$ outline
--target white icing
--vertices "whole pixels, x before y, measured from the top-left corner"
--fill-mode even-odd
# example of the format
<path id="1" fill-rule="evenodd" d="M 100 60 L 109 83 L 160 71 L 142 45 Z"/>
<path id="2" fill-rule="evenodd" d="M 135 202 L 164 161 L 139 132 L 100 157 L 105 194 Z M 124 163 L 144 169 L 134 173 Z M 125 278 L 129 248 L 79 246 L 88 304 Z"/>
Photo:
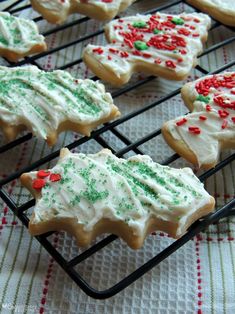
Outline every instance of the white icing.
<path id="1" fill-rule="evenodd" d="M 193 1 L 191 0 L 191 2 L 200 2 L 204 4 L 218 9 L 219 10 L 226 10 L 230 12 L 228 13 L 232 13 L 235 14 L 235 1 L 231 0 L 193 0 Z"/>
<path id="2" fill-rule="evenodd" d="M 52 14 L 60 18 L 60 22 L 64 22 L 68 16 L 72 12 L 80 12 L 81 6 L 83 9 L 87 7 L 87 14 L 89 17 L 89 10 L 101 10 L 106 12 L 110 12 L 115 11 L 115 15 L 120 12 L 123 8 L 128 6 L 132 4 L 135 0 L 114 0 L 109 3 L 102 2 L 101 0 L 64 0 L 63 2 L 59 0 L 31 0 L 31 2 L 35 4 L 42 9 L 46 10 Z"/>
<path id="3" fill-rule="evenodd" d="M 168 130 L 175 139 L 184 141 L 197 158 L 199 166 L 206 164 L 216 163 L 221 149 L 221 142 L 234 142 L 235 136 L 235 124 L 232 119 L 235 115 L 235 110 L 233 109 L 226 108 L 226 110 L 230 115 L 223 120 L 218 114 L 218 110 L 223 110 L 223 108 L 217 105 L 213 100 L 215 94 L 221 95 L 223 98 L 227 98 L 229 103 L 235 102 L 235 95 L 230 93 L 230 89 L 220 87 L 219 90 L 215 88 L 211 88 L 209 94 L 210 100 L 208 103 L 212 108 L 211 112 L 206 110 L 206 103 L 196 100 L 199 95 L 195 87 L 197 83 L 213 76 L 207 76 L 196 81 L 190 85 L 188 91 L 190 99 L 194 99 L 193 106 L 193 112 L 186 116 L 177 118 L 168 122 L 167 123 Z M 187 131 L 189 126 L 196 126 L 200 128 L 201 132 L 198 136 Z M 188 122 L 178 127 L 175 123 L 183 118 L 186 118 Z M 228 124 L 225 129 L 221 129 L 225 119 Z M 208 119 L 203 121 L 198 118 L 202 115 Z M 214 76 L 219 78 L 223 78 L 224 74 Z M 233 73 L 226 73 L 225 76 L 235 75 Z M 235 87 L 235 79 L 232 80 Z"/>
<path id="4" fill-rule="evenodd" d="M 44 38 L 42 35 L 39 35 L 38 29 L 36 24 L 32 21 L 10 15 L 8 12 L 0 12 L 0 49 L 5 49 L 19 54 L 23 54 L 27 53 L 30 49 L 36 45 L 45 45 Z"/>
<path id="5" fill-rule="evenodd" d="M 137 22 L 143 22 L 147 23 L 151 17 L 151 15 L 138 15 L 124 18 L 120 20 L 115 20 L 111 22 L 106 26 L 106 30 L 110 42 L 115 42 L 104 47 L 102 47 L 103 53 L 97 53 L 96 49 L 101 47 L 89 44 L 84 50 L 84 55 L 90 56 L 93 60 L 93 61 L 101 64 L 116 77 L 119 77 L 132 71 L 136 71 L 135 66 L 138 63 L 138 69 L 145 64 L 168 69 L 181 75 L 186 75 L 191 69 L 195 62 L 194 61 L 197 55 L 201 52 L 203 48 L 201 38 L 205 38 L 207 35 L 207 31 L 210 26 L 210 19 L 207 15 L 195 13 L 191 14 L 183 13 L 179 15 L 170 15 L 174 18 L 184 18 L 191 21 L 185 21 L 184 25 L 176 25 L 176 28 L 163 27 L 163 32 L 156 34 L 152 32 L 142 32 L 141 28 L 135 28 L 137 34 L 144 35 L 142 41 L 146 43 L 153 37 L 160 38 L 167 35 L 168 39 L 167 43 L 172 44 L 172 36 L 177 36 L 183 39 L 186 43 L 186 47 L 179 46 L 173 51 L 163 49 L 159 49 L 153 46 L 148 47 L 145 51 L 140 51 L 141 56 L 137 56 L 132 53 L 136 51 L 135 47 L 131 48 L 125 41 L 125 37 L 122 33 L 130 32 L 128 25 L 132 25 Z M 156 13 L 157 19 L 160 23 L 167 21 L 168 14 Z M 187 36 L 178 33 L 182 27 L 191 33 Z M 173 68 L 166 66 L 167 60 L 173 61 L 177 67 Z M 110 48 L 118 49 L 119 53 L 111 53 Z M 130 55 L 125 58 L 120 55 L 124 51 Z M 144 52 L 151 56 L 145 57 L 143 56 Z M 161 60 L 160 64 L 155 63 L 156 60 Z M 195 18 L 201 21 L 199 23 L 194 21 Z M 182 50 L 186 50 L 186 54 L 182 54 Z M 194 37 L 194 34 L 199 34 L 199 37 Z M 190 29 L 190 26 L 195 29 Z"/>
<path id="6" fill-rule="evenodd" d="M 144 233 L 146 222 L 152 217 L 173 222 L 179 222 L 178 234 L 180 234 L 188 217 L 210 202 L 210 196 L 204 189 L 203 185 L 193 173 L 190 168 L 176 169 L 160 165 L 152 161 L 150 157 L 138 155 L 125 160 L 117 158 L 109 150 L 103 150 L 96 154 L 69 154 L 61 158 L 55 167 L 50 170 L 51 174 L 61 174 L 61 181 L 51 182 L 49 175 L 45 180 L 46 185 L 42 189 L 34 210 L 33 223 L 45 222 L 51 219 L 68 217 L 77 219 L 77 222 L 83 225 L 85 231 L 91 231 L 94 225 L 103 218 L 108 218 L 115 221 L 123 221 L 130 226 L 135 234 L 140 235 Z M 30 176 L 33 180 L 37 178 L 37 172 L 30 172 Z"/>
<path id="7" fill-rule="evenodd" d="M 37 0 L 33 2 L 40 4 L 39 5 L 42 7 L 47 10 L 51 11 L 56 14 L 64 13 L 69 11 L 71 5 L 71 1 L 69 0 L 59 1 L 61 0 Z"/>
<path id="8" fill-rule="evenodd" d="M 49 133 L 56 131 L 61 123 L 65 121 L 69 121 L 83 125 L 93 123 L 109 116 L 113 109 L 113 102 L 110 94 L 105 92 L 104 86 L 98 82 L 88 80 L 74 79 L 68 72 L 62 71 L 45 72 L 40 70 L 34 66 L 12 68 L 0 67 L 0 119 L 11 126 L 23 124 L 29 127 L 36 136 L 46 139 Z"/>

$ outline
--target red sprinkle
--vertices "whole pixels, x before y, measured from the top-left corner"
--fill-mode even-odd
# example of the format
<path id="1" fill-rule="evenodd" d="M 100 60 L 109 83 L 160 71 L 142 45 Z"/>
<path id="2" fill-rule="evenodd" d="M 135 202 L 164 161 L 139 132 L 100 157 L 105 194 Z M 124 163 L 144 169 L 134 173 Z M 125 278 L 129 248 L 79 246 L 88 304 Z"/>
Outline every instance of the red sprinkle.
<path id="1" fill-rule="evenodd" d="M 44 180 L 45 179 L 34 179 L 32 183 L 32 187 L 35 189 L 40 189 L 44 187 L 46 183 Z"/>
<path id="2" fill-rule="evenodd" d="M 178 33 L 183 35 L 188 36 L 192 33 L 191 32 L 185 28 L 182 28 L 178 30 Z"/>
<path id="3" fill-rule="evenodd" d="M 2 217 L 2 224 L 7 224 L 7 222 L 6 217 Z"/>
<path id="4" fill-rule="evenodd" d="M 229 114 L 230 113 L 225 110 L 218 110 L 218 115 L 219 113 L 220 118 L 226 118 Z"/>
<path id="5" fill-rule="evenodd" d="M 96 48 L 95 49 L 94 47 L 93 52 L 99 53 L 97 54 L 102 54 L 103 53 L 103 49 L 100 47 Z"/>
<path id="6" fill-rule="evenodd" d="M 152 55 L 148 53 L 144 53 L 142 54 L 144 58 L 151 58 L 152 56 Z"/>
<path id="7" fill-rule="evenodd" d="M 49 180 L 50 178 L 51 183 L 52 182 L 60 181 L 61 179 L 61 175 L 59 174 L 54 173 L 56 174 L 51 174 Z"/>
<path id="8" fill-rule="evenodd" d="M 45 178 L 50 175 L 50 171 L 43 170 L 39 170 L 37 173 L 37 177 L 40 178 Z"/>
<path id="9" fill-rule="evenodd" d="M 207 117 L 203 115 L 201 115 L 200 114 L 199 119 L 203 121 L 207 120 Z"/>
<path id="10" fill-rule="evenodd" d="M 166 60 L 168 61 L 165 61 L 166 66 L 170 68 L 176 68 L 176 64 L 172 61 L 170 60 Z"/>
<path id="11" fill-rule="evenodd" d="M 113 48 L 109 48 L 109 51 L 112 53 L 117 53 L 118 51 L 118 50 Z"/>
<path id="12" fill-rule="evenodd" d="M 129 55 L 127 52 L 123 51 L 121 51 L 120 54 L 122 58 L 127 58 Z"/>
<path id="13" fill-rule="evenodd" d="M 178 126 L 181 126 L 187 122 L 187 119 L 186 118 L 182 118 L 180 121 L 176 122 L 177 127 Z"/>
<path id="14" fill-rule="evenodd" d="M 132 54 L 137 56 L 141 56 L 141 52 L 137 50 L 136 50 L 132 52 Z"/>
<path id="15" fill-rule="evenodd" d="M 213 108 L 209 105 L 206 105 L 206 109 L 207 111 L 211 111 L 212 109 Z"/>
<path id="16" fill-rule="evenodd" d="M 231 117 L 231 119 L 233 122 L 234 124 L 235 122 L 235 116 L 233 117 Z"/>
<path id="17" fill-rule="evenodd" d="M 224 120 L 222 125 L 222 129 L 223 129 L 227 128 L 228 124 L 228 121 L 226 120 Z"/>
<path id="18" fill-rule="evenodd" d="M 184 55 L 187 54 L 187 51 L 183 49 L 182 50 L 181 48 L 180 53 Z"/>
<path id="19" fill-rule="evenodd" d="M 154 63 L 158 64 L 162 64 L 160 63 L 162 62 L 160 58 L 156 58 L 158 59 L 155 59 Z"/>
<path id="20" fill-rule="evenodd" d="M 201 131 L 199 127 L 198 127 L 190 126 L 192 127 L 188 127 L 189 132 L 194 134 L 198 134 L 197 135 L 201 133 Z"/>

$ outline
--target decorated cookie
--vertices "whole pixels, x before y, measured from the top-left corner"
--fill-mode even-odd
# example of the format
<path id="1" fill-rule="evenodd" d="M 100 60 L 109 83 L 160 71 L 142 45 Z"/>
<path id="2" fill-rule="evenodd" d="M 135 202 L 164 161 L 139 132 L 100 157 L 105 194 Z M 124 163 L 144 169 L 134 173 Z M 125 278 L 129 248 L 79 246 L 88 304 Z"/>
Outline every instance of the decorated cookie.
<path id="1" fill-rule="evenodd" d="M 38 235 L 53 230 L 66 230 L 76 237 L 78 245 L 83 246 L 89 245 L 96 236 L 105 233 L 113 233 L 123 238 L 131 248 L 137 249 L 141 247 L 146 236 L 157 229 L 166 232 L 173 237 L 177 238 L 184 234 L 189 226 L 196 220 L 212 211 L 214 207 L 214 199 L 205 190 L 202 184 L 190 168 L 176 169 L 154 163 L 149 156 L 137 155 L 126 160 L 118 158 L 108 150 L 103 150 L 96 154 L 72 154 L 66 149 L 62 149 L 59 160 L 56 166 L 49 170 L 40 170 L 36 172 L 25 173 L 21 177 L 22 184 L 27 187 L 37 200 L 29 225 L 31 235 Z"/>
<path id="2" fill-rule="evenodd" d="M 157 13 L 153 15 L 138 15 L 112 21 L 105 28 L 106 36 L 110 44 L 105 46 L 89 45 L 84 49 L 83 58 L 88 67 L 100 78 L 114 85 L 119 86 L 129 81 L 130 78 L 134 72 L 140 71 L 174 80 L 182 80 L 187 77 L 192 68 L 197 62 L 196 56 L 201 53 L 203 48 L 202 44 L 207 38 L 208 30 L 210 26 L 210 19 L 207 15 L 194 13 L 190 14 L 170 15 Z"/>
<path id="3" fill-rule="evenodd" d="M 162 130 L 164 136 L 167 142 L 175 151 L 194 164 L 207 169 L 213 167 L 217 163 L 220 151 L 225 148 L 235 148 L 235 73 L 229 73 L 207 76 L 199 79 L 194 82 L 188 83 L 182 88 L 182 97 L 189 109 L 192 113 L 172 120 L 165 123 Z"/>
<path id="4" fill-rule="evenodd" d="M 207 13 L 217 20 L 224 24 L 232 26 L 235 26 L 235 1 L 233 0 L 186 0 L 188 3 L 194 6 L 202 11 Z"/>
<path id="5" fill-rule="evenodd" d="M 36 24 L 32 21 L 17 17 L 13 16 L 6 12 L 0 12 L 0 55 L 13 62 L 17 62 L 21 58 L 33 54 L 42 52 L 46 50 L 47 48 L 43 35 L 39 35 L 38 29 Z"/>
<path id="6" fill-rule="evenodd" d="M 118 13 L 123 11 L 134 2 L 137 0 L 31 0 L 32 7 L 42 15 L 48 22 L 60 24 L 66 21 L 69 15 L 75 13 L 79 13 L 101 21 L 110 20 L 118 14 Z"/>
<path id="7" fill-rule="evenodd" d="M 4 133 L 8 140 L 14 140 L 19 132 L 24 129 L 28 129 L 39 138 L 45 139 L 49 145 L 55 144 L 59 133 L 66 130 L 72 130 L 88 136 L 95 127 L 116 117 L 120 114 L 116 106 L 114 105 L 110 94 L 105 92 L 104 86 L 98 82 L 88 80 L 74 79 L 68 72 L 62 71 L 44 72 L 33 66 L 10 68 L 0 66 L 0 125 Z"/>

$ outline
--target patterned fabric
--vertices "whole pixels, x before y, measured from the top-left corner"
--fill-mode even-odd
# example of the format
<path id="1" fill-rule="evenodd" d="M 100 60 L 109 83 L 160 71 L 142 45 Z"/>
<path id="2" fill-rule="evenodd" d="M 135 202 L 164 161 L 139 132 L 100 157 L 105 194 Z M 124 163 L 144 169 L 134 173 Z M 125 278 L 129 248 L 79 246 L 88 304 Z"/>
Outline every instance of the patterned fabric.
<path id="1" fill-rule="evenodd" d="M 71 280 L 46 252 L 35 239 L 31 238 L 26 230 L 2 201 L 1 203 L 0 222 L 0 299 L 1 313 L 130 313 L 159 313 L 163 314 L 182 313 L 231 314 L 235 312 L 235 217 L 227 218 L 212 226 L 200 234 L 132 285 L 114 297 L 103 301 L 94 300 L 84 294 Z M 136 251 L 130 250 L 120 239 L 114 242 L 88 259 L 77 268 L 82 276 L 93 286 L 101 290 L 110 287 L 169 245 L 173 240 L 162 234 L 156 234 L 148 237 L 143 249 Z M 47 147 L 44 142 L 34 138 L 0 155 L 0 171 L 1 179 L 79 138 L 77 134 L 69 132 L 60 135 L 57 145 L 52 148 Z M 159 128 L 163 122 L 183 114 L 187 111 L 179 96 L 175 97 L 118 126 L 118 130 L 133 142 Z M 154 102 L 183 84 L 179 82 L 171 82 L 158 78 L 114 100 L 119 107 L 123 116 Z M 231 164 L 206 181 L 206 188 L 216 199 L 218 208 L 234 197 L 235 185 L 234 164 Z M 101 23 L 90 21 L 47 36 L 49 49 L 68 43 L 87 33 L 94 32 L 102 27 Z M 49 70 L 79 58 L 82 50 L 82 44 L 78 44 L 38 60 L 40 65 Z M 200 65 L 211 71 L 233 60 L 235 45 L 231 43 L 201 58 Z M 172 150 L 166 145 L 160 135 L 140 146 L 139 149 L 152 157 L 155 161 L 160 162 L 172 154 Z M 68 259 L 74 257 L 83 250 L 78 249 L 73 239 L 64 232 L 50 236 L 51 243 Z M 13 198 L 18 205 L 30 200 L 29 193 L 19 185 L 19 181 L 15 180 L 3 187 Z M 233 36 L 232 32 L 222 26 L 210 32 L 207 48 Z M 156 1 L 138 1 L 125 14 L 143 12 L 156 6 Z M 101 135 L 116 151 L 122 148 L 126 145 L 110 131 Z M 74 75 L 78 75 L 83 78 L 93 76 L 82 63 L 67 69 Z M 77 151 L 88 153 L 96 152 L 102 147 L 93 139 L 79 147 Z M 183 4 L 167 9 L 168 13 L 191 12 L 191 8 Z M 30 9 L 22 11 L 19 16 L 33 18 L 38 15 Z M 39 26 L 41 32 L 52 29 L 52 25 L 42 21 Z M 177 167 L 188 165 L 182 158 L 171 164 Z M 101 36 L 90 39 L 93 44 L 104 42 L 104 38 Z M 195 69 L 188 80 L 193 80 L 201 74 Z M 160 0 L 157 5 L 167 4 L 172 1 Z M 70 17 L 70 21 L 78 19 L 78 15 Z M 54 161 L 45 165 L 47 169 L 53 165 Z M 138 74 L 131 81 L 139 80 Z M 230 152 L 225 152 L 222 157 L 228 156 Z M 134 154 L 133 150 L 124 157 Z M 6 63 L 1 59 L 2 65 Z M 4 1 L 8 4 L 12 1 Z"/>

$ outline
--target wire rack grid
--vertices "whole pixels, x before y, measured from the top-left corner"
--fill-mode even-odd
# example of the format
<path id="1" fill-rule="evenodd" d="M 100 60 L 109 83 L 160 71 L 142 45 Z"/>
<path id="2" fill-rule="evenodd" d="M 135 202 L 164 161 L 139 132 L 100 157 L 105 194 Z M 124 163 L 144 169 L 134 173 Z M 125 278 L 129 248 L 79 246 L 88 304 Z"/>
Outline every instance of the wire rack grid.
<path id="1" fill-rule="evenodd" d="M 116 294 L 131 284 L 170 255 L 204 229 L 210 224 L 217 222 L 220 219 L 235 214 L 235 197 L 233 199 L 213 213 L 207 216 L 203 219 L 193 224 L 185 235 L 171 244 L 159 253 L 113 286 L 100 291 L 92 287 L 81 275 L 75 268 L 79 264 L 118 238 L 114 235 L 110 235 L 103 239 L 72 259 L 68 260 L 54 247 L 48 238 L 53 233 L 50 233 L 35 237 L 78 286 L 86 293 L 93 298 L 102 299 L 108 298 Z M 90 138 L 84 137 L 74 141 L 66 146 L 70 150 L 78 147 L 91 140 L 95 141 L 104 148 L 108 148 L 119 157 L 131 151 L 138 154 L 144 154 L 139 146 L 162 134 L 160 129 L 155 130 L 135 141 L 131 141 L 126 135 L 119 131 L 116 127 L 143 113 L 172 99 L 180 93 L 180 88 L 177 88 L 159 99 L 151 103 L 131 112 L 112 122 L 106 124 L 93 132 Z M 35 161 L 31 164 L 6 176 L 0 180 L 0 197 L 14 213 L 25 227 L 28 228 L 29 219 L 27 214 L 28 210 L 34 206 L 35 201 L 32 199 L 19 206 L 11 196 L 4 188 L 8 184 L 19 178 L 22 173 L 31 171 L 53 160 L 59 156 L 59 149 Z M 8 62 L 9 67 L 27 64 L 35 65 L 42 69 L 39 60 L 54 53 L 67 49 L 91 39 L 103 33 L 103 29 L 99 29 L 93 33 L 88 34 L 70 42 L 51 48 L 47 51 L 30 57 L 27 57 L 15 64 Z M 157 78 L 150 76 L 139 80 L 123 88 L 114 91 L 112 95 L 115 99 L 128 92 L 133 91 L 150 82 Z M 216 167 L 203 173 L 199 177 L 201 181 L 205 181 L 229 164 L 233 162 L 235 158 L 235 153 L 231 154 L 218 163 Z M 42 34 L 47 37 L 58 32 L 89 21 L 88 17 L 82 17 L 78 19 L 60 26 L 53 27 Z M 235 31 L 232 27 L 224 26 L 231 31 L 232 35 L 228 38 L 207 48 L 199 57 L 207 56 L 212 52 L 235 41 Z M 0 147 L 0 153 L 11 152 L 11 150 L 19 145 L 28 141 L 32 138 L 32 134 L 26 134 L 9 143 L 5 144 Z M 206 68 L 199 65 L 195 68 L 203 75 L 215 73 L 219 73 L 232 67 L 235 65 L 235 59 L 211 72 Z M 166 10 L 176 5 L 186 4 L 183 0 L 171 0 L 158 7 L 142 13 L 146 14 Z M 117 150 L 108 143 L 102 136 L 109 131 L 125 145 L 122 149 Z M 21 5 L 22 0 L 17 0 L 5 10 L 15 14 L 31 8 L 29 4 Z M 72 61 L 62 65 L 56 69 L 67 69 L 83 62 L 80 57 Z M 179 158 L 178 154 L 173 154 L 161 163 L 167 165 L 173 162 Z M 211 31 L 222 25 L 217 21 L 214 21 Z M 40 22 L 42 17 L 33 18 L 35 22 Z M 98 77 L 92 77 L 95 81 Z"/>

